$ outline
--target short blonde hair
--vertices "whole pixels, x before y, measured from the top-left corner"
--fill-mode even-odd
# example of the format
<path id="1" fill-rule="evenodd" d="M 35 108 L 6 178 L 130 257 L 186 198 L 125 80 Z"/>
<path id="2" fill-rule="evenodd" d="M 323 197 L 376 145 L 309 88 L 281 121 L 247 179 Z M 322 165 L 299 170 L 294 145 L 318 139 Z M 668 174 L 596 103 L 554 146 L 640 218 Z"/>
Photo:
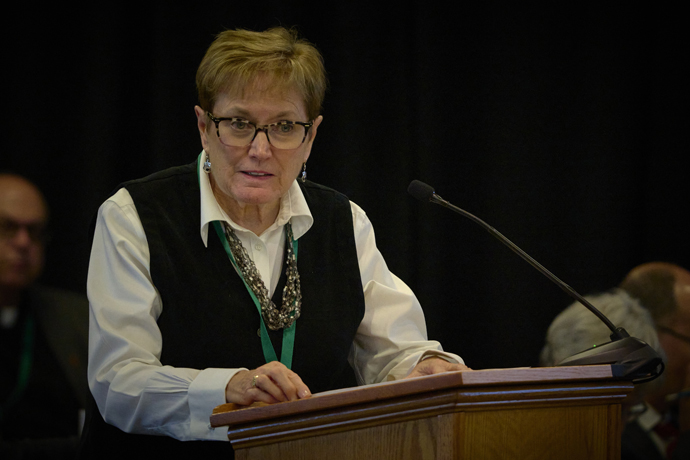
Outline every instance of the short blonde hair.
<path id="1" fill-rule="evenodd" d="M 273 89 L 284 91 L 295 88 L 302 96 L 309 119 L 313 120 L 320 114 L 327 83 L 322 56 L 314 46 L 305 40 L 299 38 L 296 30 L 277 27 L 261 32 L 242 30 L 228 30 L 219 34 L 208 49 L 197 71 L 196 80 L 200 107 L 208 111 L 212 110 L 221 93 L 242 92 L 256 84 L 259 79 L 267 78 Z"/>

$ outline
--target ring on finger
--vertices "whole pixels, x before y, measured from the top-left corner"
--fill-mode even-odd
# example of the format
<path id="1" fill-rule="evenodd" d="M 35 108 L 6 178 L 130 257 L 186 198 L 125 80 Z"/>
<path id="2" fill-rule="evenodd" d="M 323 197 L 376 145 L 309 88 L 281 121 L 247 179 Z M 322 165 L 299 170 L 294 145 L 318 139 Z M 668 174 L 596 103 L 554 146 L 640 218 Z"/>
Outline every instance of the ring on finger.
<path id="1" fill-rule="evenodd" d="M 258 374 L 254 376 L 252 380 L 252 385 L 251 383 L 252 388 L 256 388 L 257 384 L 257 381 L 259 376 Z"/>

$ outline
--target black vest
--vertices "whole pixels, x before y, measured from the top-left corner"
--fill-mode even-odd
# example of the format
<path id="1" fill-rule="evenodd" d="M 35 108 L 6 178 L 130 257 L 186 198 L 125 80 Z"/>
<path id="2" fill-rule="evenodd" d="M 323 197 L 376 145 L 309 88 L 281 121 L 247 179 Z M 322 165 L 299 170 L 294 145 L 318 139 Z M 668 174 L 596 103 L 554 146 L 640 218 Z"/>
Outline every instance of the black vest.
<path id="1" fill-rule="evenodd" d="M 195 164 L 169 169 L 123 185 L 132 196 L 145 231 L 151 255 L 150 269 L 153 281 L 161 296 L 163 308 L 158 324 L 163 336 L 162 364 L 176 367 L 205 368 L 255 368 L 265 363 L 258 331 L 260 324 L 259 314 L 242 281 L 236 273 L 213 227 L 209 228 L 208 247 L 204 246 L 199 233 L 200 193 Z M 292 368 L 314 393 L 357 385 L 347 360 L 349 350 L 364 313 L 364 301 L 353 231 L 352 215 L 348 199 L 334 190 L 309 182 L 300 184 L 314 219 L 313 227 L 298 241 L 298 268 L 301 280 L 302 312 L 297 322 Z M 97 412 L 91 415 L 85 435 L 85 447 L 95 447 L 94 454 L 113 456 L 144 451 L 176 457 L 184 451 L 196 456 L 202 453 L 230 455 L 231 445 L 218 442 L 182 442 L 166 437 L 126 434 L 104 423 Z M 270 333 L 276 352 L 280 357 L 282 331 Z M 275 305 L 281 305 L 282 287 L 285 282 L 283 275 L 274 296 Z M 86 440 L 91 436 L 96 445 Z"/>

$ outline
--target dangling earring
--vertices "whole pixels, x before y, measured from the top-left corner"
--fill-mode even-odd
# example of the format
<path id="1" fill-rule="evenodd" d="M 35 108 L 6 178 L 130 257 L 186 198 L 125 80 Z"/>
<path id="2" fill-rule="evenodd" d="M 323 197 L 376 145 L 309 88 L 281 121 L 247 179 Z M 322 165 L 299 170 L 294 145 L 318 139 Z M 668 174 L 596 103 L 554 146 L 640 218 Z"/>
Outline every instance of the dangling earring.
<path id="1" fill-rule="evenodd" d="M 203 170 L 208 174 L 210 173 L 211 169 L 211 163 L 207 152 L 206 156 L 205 161 L 203 164 Z"/>
<path id="2" fill-rule="evenodd" d="M 303 165 L 302 171 L 300 175 L 300 178 L 301 182 L 305 182 L 307 177 L 306 166 L 306 161 Z"/>

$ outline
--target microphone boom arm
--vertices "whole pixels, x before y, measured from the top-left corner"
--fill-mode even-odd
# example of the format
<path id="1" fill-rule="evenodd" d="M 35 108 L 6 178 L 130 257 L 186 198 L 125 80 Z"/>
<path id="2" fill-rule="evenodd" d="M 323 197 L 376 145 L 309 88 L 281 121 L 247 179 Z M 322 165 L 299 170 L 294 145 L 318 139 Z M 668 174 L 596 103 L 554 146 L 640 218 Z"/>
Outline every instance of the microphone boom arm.
<path id="1" fill-rule="evenodd" d="M 612 322 L 581 295 L 568 285 L 557 277 L 542 265 L 494 228 L 476 216 L 450 203 L 442 198 L 434 192 L 429 199 L 430 202 L 443 206 L 456 212 L 473 221 L 481 226 L 497 239 L 503 243 L 545 276 L 561 288 L 565 292 L 573 298 L 585 306 L 601 320 L 612 331 L 611 338 L 613 340 L 621 339 L 629 336 L 625 329 L 616 327 Z"/>

